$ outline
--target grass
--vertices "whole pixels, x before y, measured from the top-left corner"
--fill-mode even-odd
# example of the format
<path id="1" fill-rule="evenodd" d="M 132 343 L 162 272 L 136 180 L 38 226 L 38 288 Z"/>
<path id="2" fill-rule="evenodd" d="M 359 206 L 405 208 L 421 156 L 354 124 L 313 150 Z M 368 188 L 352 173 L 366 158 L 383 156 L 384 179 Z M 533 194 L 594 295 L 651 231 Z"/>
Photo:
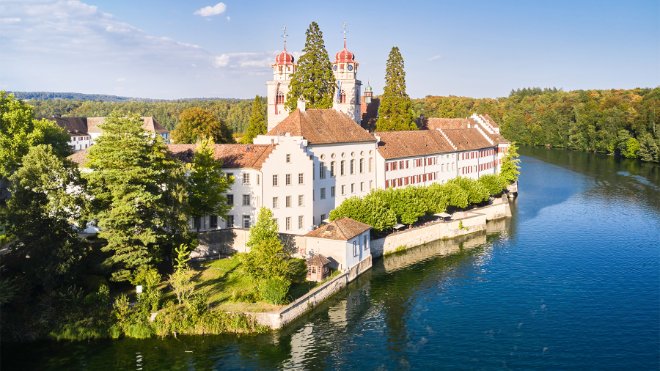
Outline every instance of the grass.
<path id="1" fill-rule="evenodd" d="M 194 265 L 195 273 L 193 280 L 195 284 L 195 292 L 207 295 L 209 304 L 213 309 L 231 312 L 264 312 L 280 310 L 284 305 L 276 305 L 258 300 L 257 283 L 242 271 L 239 255 L 236 254 L 230 257 L 217 260 L 204 262 Z M 289 290 L 288 297 L 290 302 L 304 295 L 317 286 L 327 282 L 327 279 L 320 283 L 312 282 L 294 283 Z M 167 296 L 172 295 L 168 292 Z"/>

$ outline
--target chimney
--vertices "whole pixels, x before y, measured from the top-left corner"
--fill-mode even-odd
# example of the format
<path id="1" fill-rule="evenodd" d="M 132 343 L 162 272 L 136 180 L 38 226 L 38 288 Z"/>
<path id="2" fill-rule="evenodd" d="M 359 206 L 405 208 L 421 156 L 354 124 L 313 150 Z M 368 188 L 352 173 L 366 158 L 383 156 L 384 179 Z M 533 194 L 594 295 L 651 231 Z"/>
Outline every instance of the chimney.
<path id="1" fill-rule="evenodd" d="M 301 112 L 305 112 L 306 109 L 305 108 L 306 103 L 303 99 L 299 99 L 297 102 L 297 107 Z"/>

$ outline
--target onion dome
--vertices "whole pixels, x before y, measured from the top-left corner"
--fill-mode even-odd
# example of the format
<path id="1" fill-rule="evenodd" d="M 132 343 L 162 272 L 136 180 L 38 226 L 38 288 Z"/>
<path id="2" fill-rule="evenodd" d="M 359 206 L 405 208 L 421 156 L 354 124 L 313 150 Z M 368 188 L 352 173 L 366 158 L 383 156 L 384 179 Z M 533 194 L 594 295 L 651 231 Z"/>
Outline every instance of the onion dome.
<path id="1" fill-rule="evenodd" d="M 346 48 L 346 42 L 344 45 L 344 49 L 338 52 L 335 57 L 336 61 L 334 62 L 339 63 L 355 62 L 355 55 L 350 51 Z"/>
<path id="2" fill-rule="evenodd" d="M 290 65 L 294 64 L 294 58 L 292 54 L 288 53 L 285 48 L 285 50 L 284 50 L 276 56 L 275 60 L 275 64 L 278 65 Z"/>

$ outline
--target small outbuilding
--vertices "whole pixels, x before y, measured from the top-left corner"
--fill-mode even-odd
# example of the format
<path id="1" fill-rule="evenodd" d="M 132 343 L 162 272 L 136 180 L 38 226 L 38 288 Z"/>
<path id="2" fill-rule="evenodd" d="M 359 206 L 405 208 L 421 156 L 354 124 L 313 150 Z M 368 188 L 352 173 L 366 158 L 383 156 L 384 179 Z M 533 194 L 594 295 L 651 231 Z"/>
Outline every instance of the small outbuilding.
<path id="1" fill-rule="evenodd" d="M 331 261 L 330 268 L 342 271 L 346 271 L 357 265 L 366 259 L 371 259 L 370 242 L 370 233 L 371 227 L 368 225 L 349 218 L 341 218 L 320 227 L 310 232 L 306 235 L 307 239 L 306 248 L 309 255 L 322 254 Z"/>
<path id="2" fill-rule="evenodd" d="M 310 281 L 320 282 L 330 275 L 330 270 L 329 266 L 331 261 L 322 255 L 316 254 L 308 258 L 306 262 L 307 266 L 307 280 Z"/>

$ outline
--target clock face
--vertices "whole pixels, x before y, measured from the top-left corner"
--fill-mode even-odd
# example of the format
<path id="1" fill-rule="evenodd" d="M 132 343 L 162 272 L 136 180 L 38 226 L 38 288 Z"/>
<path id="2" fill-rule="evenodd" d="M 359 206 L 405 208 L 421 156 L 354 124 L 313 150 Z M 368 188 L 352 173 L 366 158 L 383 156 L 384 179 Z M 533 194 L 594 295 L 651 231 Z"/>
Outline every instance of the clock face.
<path id="1" fill-rule="evenodd" d="M 338 70 L 337 69 L 337 65 L 334 65 L 333 68 L 334 71 Z"/>
<path id="2" fill-rule="evenodd" d="M 353 65 L 351 65 L 349 64 L 347 68 L 348 68 L 349 71 L 352 71 L 353 69 Z"/>

